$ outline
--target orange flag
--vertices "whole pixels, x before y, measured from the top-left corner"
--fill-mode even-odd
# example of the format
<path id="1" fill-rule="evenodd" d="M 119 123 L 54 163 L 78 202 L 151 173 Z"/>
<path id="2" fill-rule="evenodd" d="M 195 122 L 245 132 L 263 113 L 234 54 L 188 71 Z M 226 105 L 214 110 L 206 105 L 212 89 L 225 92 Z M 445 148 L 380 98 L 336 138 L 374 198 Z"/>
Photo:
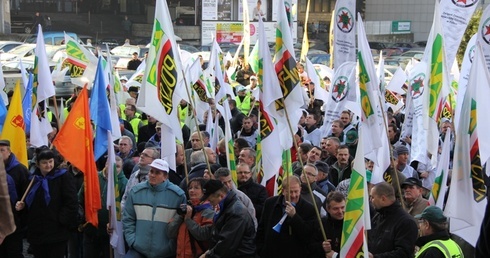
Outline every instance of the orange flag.
<path id="1" fill-rule="evenodd" d="M 84 174 L 84 188 L 85 213 L 86 221 L 97 227 L 98 223 L 97 211 L 101 208 L 101 198 L 97 170 L 94 157 L 93 146 L 93 136 L 90 119 L 87 88 L 85 86 L 75 102 L 63 126 L 52 143 L 63 157 L 74 166 L 81 170 Z"/>

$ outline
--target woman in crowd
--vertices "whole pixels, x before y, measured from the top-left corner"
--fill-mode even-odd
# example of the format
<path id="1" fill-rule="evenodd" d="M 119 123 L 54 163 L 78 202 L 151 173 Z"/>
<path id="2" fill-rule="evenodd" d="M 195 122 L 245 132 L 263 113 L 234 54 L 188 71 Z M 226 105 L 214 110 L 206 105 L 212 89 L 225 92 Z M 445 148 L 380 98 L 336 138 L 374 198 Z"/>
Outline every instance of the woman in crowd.
<path id="1" fill-rule="evenodd" d="M 211 237 L 211 227 L 215 213 L 210 203 L 206 201 L 202 203 L 201 198 L 203 197 L 204 193 L 202 188 L 205 182 L 204 178 L 194 178 L 189 183 L 188 191 L 189 199 L 189 204 L 186 206 L 181 206 L 181 210 L 174 216 L 168 227 L 168 233 L 169 237 L 173 238 L 177 237 L 177 258 L 191 258 L 198 257 L 208 249 L 208 244 L 207 240 Z"/>
<path id="2" fill-rule="evenodd" d="M 54 151 L 45 147 L 36 149 L 36 167 L 33 175 L 34 181 L 26 197 L 25 202 L 16 202 L 16 210 L 22 210 L 27 206 L 27 240 L 29 241 L 32 252 L 36 258 L 63 258 L 65 254 L 69 232 L 69 228 L 75 226 L 77 221 L 77 196 L 74 178 L 64 169 L 59 169 L 59 157 Z"/>

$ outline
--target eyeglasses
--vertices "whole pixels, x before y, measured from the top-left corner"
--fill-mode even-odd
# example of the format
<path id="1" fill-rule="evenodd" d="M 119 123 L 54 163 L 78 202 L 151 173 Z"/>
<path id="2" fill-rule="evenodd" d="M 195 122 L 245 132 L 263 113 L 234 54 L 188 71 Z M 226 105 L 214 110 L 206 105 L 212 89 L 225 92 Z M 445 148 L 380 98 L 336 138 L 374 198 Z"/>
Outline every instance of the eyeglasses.
<path id="1" fill-rule="evenodd" d="M 252 172 L 248 171 L 240 171 L 236 173 L 240 175 L 250 174 Z"/>

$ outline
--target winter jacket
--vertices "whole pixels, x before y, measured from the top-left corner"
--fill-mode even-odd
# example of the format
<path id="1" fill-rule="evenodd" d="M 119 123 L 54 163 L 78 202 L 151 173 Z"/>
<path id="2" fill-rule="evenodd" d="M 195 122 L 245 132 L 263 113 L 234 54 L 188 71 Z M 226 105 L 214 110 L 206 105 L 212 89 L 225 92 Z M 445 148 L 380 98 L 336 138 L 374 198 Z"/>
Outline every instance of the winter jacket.
<path id="1" fill-rule="evenodd" d="M 148 258 L 158 257 L 159 258 L 171 257 L 175 256 L 176 246 L 176 239 L 170 239 L 167 235 L 167 228 L 170 220 L 176 213 L 181 204 L 185 204 L 186 200 L 184 192 L 177 186 L 167 180 L 162 183 L 152 187 L 148 181 L 138 184 L 131 189 L 127 198 L 123 213 L 123 220 L 122 220 L 125 239 L 130 248 L 134 249 Z"/>
<path id="2" fill-rule="evenodd" d="M 272 229 L 281 219 L 285 211 L 285 200 L 283 195 L 272 197 L 266 200 L 258 229 L 256 238 L 258 253 L 262 258 L 275 257 L 289 258 L 308 257 L 309 251 L 307 247 L 311 240 L 314 230 L 318 225 L 316 218 L 314 207 L 309 203 L 301 198 L 295 207 L 296 213 L 292 218 L 288 216 L 282 225 L 279 234 Z"/>
<path id="3" fill-rule="evenodd" d="M 220 212 L 215 216 L 210 245 L 206 258 L 212 258 L 255 257 L 256 246 L 255 245 L 255 230 L 253 221 L 242 202 L 238 199 L 233 191 L 230 191 L 220 204 Z"/>
<path id="4" fill-rule="evenodd" d="M 243 183 L 239 183 L 238 190 L 239 190 L 246 194 L 251 200 L 255 209 L 256 215 L 257 220 L 260 220 L 260 216 L 262 213 L 263 206 L 265 202 L 265 201 L 268 197 L 268 195 L 265 187 L 255 182 L 254 182 L 252 178 L 249 179 L 249 180 Z"/>
<path id="5" fill-rule="evenodd" d="M 184 219 L 183 216 L 176 214 L 173 218 L 168 227 L 168 236 L 171 238 L 177 238 L 177 258 L 191 258 L 198 257 L 206 251 L 209 246 L 208 242 L 211 236 L 211 227 L 215 213 L 212 206 L 208 202 L 200 204 L 193 205 L 193 214 L 191 218 Z"/>
<path id="6" fill-rule="evenodd" d="M 396 202 L 389 206 L 381 208 L 372 220 L 371 229 L 368 233 L 368 248 L 375 258 L 379 258 L 392 257 L 396 258 L 405 257 L 414 257 L 414 249 L 418 234 L 418 228 L 415 221 L 401 206 L 398 202 Z"/>
<path id="7" fill-rule="evenodd" d="M 36 178 L 26 198 L 27 218 L 27 238 L 30 243 L 35 245 L 56 243 L 68 240 L 69 232 L 69 228 L 76 226 L 77 220 L 77 211 L 78 207 L 76 187 L 73 176 L 67 173 L 66 170 L 52 170 L 44 178 L 38 168 L 33 174 Z M 46 199 L 45 188 L 43 188 L 41 179 L 46 180 L 49 190 L 50 199 L 48 205 Z M 32 202 L 29 207 L 29 200 L 32 200 Z M 47 178 L 54 177 L 50 179 Z"/>

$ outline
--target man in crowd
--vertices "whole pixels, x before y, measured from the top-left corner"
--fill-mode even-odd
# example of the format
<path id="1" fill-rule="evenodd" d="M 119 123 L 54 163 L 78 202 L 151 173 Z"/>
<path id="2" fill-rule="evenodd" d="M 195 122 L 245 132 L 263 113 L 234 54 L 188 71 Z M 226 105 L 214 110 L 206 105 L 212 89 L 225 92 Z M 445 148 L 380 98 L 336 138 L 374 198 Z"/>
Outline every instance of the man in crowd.
<path id="1" fill-rule="evenodd" d="M 330 166 L 332 166 L 336 161 L 337 163 L 337 152 L 340 145 L 340 140 L 336 137 L 326 137 L 328 138 L 323 138 L 325 139 L 325 143 L 322 147 L 322 151 L 326 154 L 324 158 L 322 158 L 324 162 L 325 162 Z"/>
<path id="2" fill-rule="evenodd" d="M 236 195 L 239 200 L 244 204 L 248 212 L 251 216 L 254 222 L 255 229 L 257 229 L 258 222 L 256 218 L 256 212 L 252 202 L 250 198 L 244 193 L 242 191 L 238 190 L 232 179 L 231 173 L 229 169 L 225 167 L 223 167 L 216 170 L 213 174 L 206 172 L 204 178 L 209 179 L 216 179 L 221 181 L 228 189 L 228 191 L 233 191 Z"/>
<path id="3" fill-rule="evenodd" d="M 252 177 L 252 172 L 249 165 L 245 163 L 239 163 L 236 168 L 237 172 L 238 189 L 247 195 L 251 200 L 255 209 L 257 221 L 260 221 L 260 216 L 262 213 L 264 203 L 268 196 L 267 192 L 265 187 L 255 182 Z"/>
<path id="4" fill-rule="evenodd" d="M 440 257 L 464 257 L 463 252 L 457 243 L 451 239 L 448 230 L 448 224 L 447 217 L 443 216 L 443 212 L 438 206 L 429 206 L 424 209 L 422 213 L 415 216 L 418 220 L 420 236 L 417 240 L 416 245 L 421 248 L 416 255 L 417 258 Z"/>
<path id="5" fill-rule="evenodd" d="M 306 125 L 304 129 L 305 130 L 304 135 L 304 141 L 310 143 L 314 146 L 320 146 L 321 135 L 321 131 L 318 127 L 318 123 L 320 119 L 319 115 L 315 113 L 311 113 L 306 116 Z"/>
<path id="6" fill-rule="evenodd" d="M 170 239 L 167 235 L 167 227 L 170 219 L 175 215 L 181 204 L 186 204 L 186 199 L 183 190 L 168 181 L 169 164 L 165 161 L 160 159 L 155 159 L 150 166 L 148 181 L 134 186 L 130 191 L 123 212 L 123 226 L 125 239 L 129 247 L 127 257 L 160 257 L 170 257 L 175 256 L 176 243 L 175 239 Z"/>
<path id="7" fill-rule="evenodd" d="M 205 131 L 196 131 L 191 134 L 190 140 L 191 144 L 191 149 L 186 149 L 185 152 L 185 156 L 189 166 L 191 154 L 192 153 L 196 151 L 202 150 L 203 146 L 206 147 L 209 145 L 210 137 L 209 133 Z"/>
<path id="8" fill-rule="evenodd" d="M 396 156 L 396 169 L 402 173 L 406 178 L 413 177 L 418 179 L 419 177 L 417 171 L 409 165 L 408 164 L 409 155 L 409 151 L 407 147 L 403 145 L 399 145 L 401 146 L 396 147 L 394 151 L 394 155 Z"/>
<path id="9" fill-rule="evenodd" d="M 137 70 L 142 61 L 138 59 L 138 53 L 136 52 L 135 51 L 132 55 L 132 59 L 128 62 L 127 67 L 128 70 Z"/>
<path id="10" fill-rule="evenodd" d="M 316 179 L 319 173 L 316 167 L 311 163 L 307 163 L 303 168 L 303 172 L 300 177 L 301 183 L 301 198 L 307 201 L 311 204 L 317 205 L 317 210 L 320 211 L 320 216 L 325 216 L 327 211 L 323 208 L 323 204 L 326 199 L 327 193 L 322 190 L 316 183 Z M 313 200 L 310 192 L 310 187 L 313 194 Z"/>
<path id="11" fill-rule="evenodd" d="M 204 196 L 202 197 L 202 201 L 207 200 L 215 207 L 221 208 L 215 218 L 210 243 L 210 247 L 204 254 L 199 257 L 204 258 L 233 257 L 255 257 L 255 230 L 253 220 L 243 204 L 237 197 L 235 192 L 229 190 L 220 180 L 210 179 L 203 187 Z"/>
<path id="12" fill-rule="evenodd" d="M 263 213 L 260 220 L 256 238 L 258 253 L 261 257 L 281 257 L 285 258 L 308 257 L 309 250 L 308 246 L 311 241 L 312 234 L 317 224 L 315 221 L 316 216 L 313 205 L 301 198 L 301 183 L 299 178 L 295 176 L 289 176 L 283 182 L 283 195 L 271 197 L 265 201 Z M 279 223 L 285 213 L 287 218 L 281 224 Z M 280 224 L 280 226 L 274 226 Z"/>
<path id="13" fill-rule="evenodd" d="M 333 257 L 338 256 L 340 249 L 344 216 L 345 212 L 346 203 L 346 199 L 342 193 L 335 191 L 328 193 L 325 207 L 327 212 L 327 216 L 322 218 L 322 223 L 327 239 L 325 242 L 321 233 L 320 229 L 318 229 L 315 235 L 315 254 L 311 257 Z"/>
<path id="14" fill-rule="evenodd" d="M 335 186 L 328 180 L 329 167 L 327 163 L 320 161 L 318 161 L 314 163 L 315 167 L 318 169 L 318 173 L 317 178 L 316 177 L 318 187 L 319 187 L 327 194 L 335 190 Z"/>
<path id="15" fill-rule="evenodd" d="M 422 213 L 422 212 L 429 204 L 427 200 L 423 198 L 422 192 L 423 190 L 422 183 L 419 179 L 411 177 L 406 179 L 402 184 L 402 188 L 404 193 L 405 209 L 410 215 L 414 216 Z"/>
<path id="16" fill-rule="evenodd" d="M 350 156 L 348 147 L 345 145 L 340 145 L 337 151 L 337 162 L 334 163 L 330 168 L 329 179 L 331 183 L 335 186 L 336 186 L 342 181 L 348 178 L 350 178 L 352 172 L 351 163 L 351 156 Z"/>
<path id="17" fill-rule="evenodd" d="M 418 230 L 417 226 L 412 216 L 407 213 L 396 200 L 393 187 L 389 183 L 383 182 L 374 186 L 370 192 L 370 197 L 372 204 L 377 212 L 372 219 L 371 229 L 368 233 L 368 239 L 369 257 L 412 257 L 415 246 L 415 241 L 417 240 Z"/>
<path id="18" fill-rule="evenodd" d="M 123 210 L 130 191 L 134 186 L 140 183 L 148 181 L 148 173 L 150 169 L 150 164 L 156 159 L 160 158 L 160 151 L 154 147 L 145 148 L 140 155 L 139 163 L 135 166 L 137 170 L 131 174 L 128 180 L 125 191 L 123 197 L 121 201 L 121 209 Z"/>

